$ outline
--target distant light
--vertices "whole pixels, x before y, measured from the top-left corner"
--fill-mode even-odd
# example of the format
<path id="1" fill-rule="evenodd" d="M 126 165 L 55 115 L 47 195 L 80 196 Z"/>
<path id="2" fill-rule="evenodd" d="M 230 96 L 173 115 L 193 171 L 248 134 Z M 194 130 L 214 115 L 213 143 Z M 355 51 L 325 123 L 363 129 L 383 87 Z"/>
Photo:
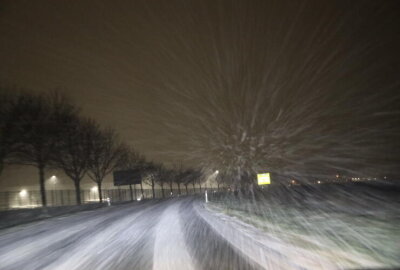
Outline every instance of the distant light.
<path id="1" fill-rule="evenodd" d="M 28 194 L 26 189 L 24 189 L 20 191 L 19 194 L 20 197 L 26 197 L 27 195 Z"/>
<path id="2" fill-rule="evenodd" d="M 98 190 L 97 186 L 95 186 L 91 188 L 92 193 L 93 192 L 97 192 Z"/>
<path id="3" fill-rule="evenodd" d="M 321 181 L 318 180 L 317 183 L 320 184 L 321 184 Z"/>
<path id="4" fill-rule="evenodd" d="M 141 201 L 141 197 L 140 197 L 136 199 L 138 200 L 136 201 Z"/>
<path id="5" fill-rule="evenodd" d="M 57 177 L 54 175 L 50 177 L 50 182 L 53 182 L 51 183 L 56 184 L 57 180 Z"/>
<path id="6" fill-rule="evenodd" d="M 219 174 L 219 170 L 216 170 L 215 173 L 218 174 Z"/>
<path id="7" fill-rule="evenodd" d="M 336 178 L 339 178 L 339 174 L 336 174 Z"/>

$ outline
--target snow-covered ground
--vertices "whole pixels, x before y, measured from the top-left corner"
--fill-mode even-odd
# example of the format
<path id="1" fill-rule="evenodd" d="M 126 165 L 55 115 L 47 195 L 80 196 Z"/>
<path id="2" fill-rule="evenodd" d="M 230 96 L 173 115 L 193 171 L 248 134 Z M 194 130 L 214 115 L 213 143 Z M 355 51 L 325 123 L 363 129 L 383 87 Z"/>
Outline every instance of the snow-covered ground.
<path id="1" fill-rule="evenodd" d="M 8 210 L 0 211 L 0 229 L 17 225 L 31 222 L 37 220 L 69 214 L 77 212 L 97 209 L 108 205 L 105 203 L 102 204 L 98 203 L 89 204 L 66 206 L 60 206 L 43 208 L 39 207 L 35 208 L 31 208 Z"/>
<path id="2" fill-rule="evenodd" d="M 243 222 L 239 219 L 230 217 L 225 214 L 206 210 L 201 205 L 197 205 L 196 210 L 208 224 L 224 238 L 228 240 L 230 244 L 250 258 L 266 269 L 337 269 L 337 266 L 333 263 L 304 248 L 290 245 L 276 237 L 267 234 L 248 224 Z M 211 210 L 216 208 L 207 208 Z"/>
<path id="3" fill-rule="evenodd" d="M 254 215 L 240 209 L 229 209 L 221 203 L 212 202 L 205 204 L 203 199 L 192 197 L 183 197 L 166 200 L 138 202 L 114 206 L 41 220 L 0 230 L 0 270 L 42 270 L 147 269 L 194 269 L 343 269 L 352 268 L 358 263 L 359 268 L 372 268 L 396 265 L 385 264 L 364 252 L 371 249 L 355 249 L 340 230 L 353 232 L 351 240 L 360 239 L 368 248 L 377 249 L 358 228 L 343 224 L 343 219 L 330 220 L 333 216 L 319 215 L 320 225 L 329 224 L 338 230 L 330 232 L 321 227 L 317 231 L 328 234 L 314 238 L 300 233 L 301 229 L 295 230 L 290 222 L 305 219 L 307 212 L 291 212 L 287 209 L 280 208 L 281 217 L 274 216 L 273 222 L 268 221 L 267 216 Z M 383 253 L 389 258 L 400 249 L 393 250 L 399 235 L 395 230 L 391 236 L 391 243 L 387 242 L 388 235 L 381 223 L 375 223 L 374 238 L 381 234 Z M 315 224 L 316 216 L 307 215 L 308 219 L 302 221 L 309 226 Z M 339 248 L 330 242 L 325 239 L 339 240 L 343 244 Z"/>
<path id="4" fill-rule="evenodd" d="M 193 209 L 193 205 L 197 200 L 193 197 L 188 197 L 159 201 L 150 201 L 109 207 L 58 217 L 51 218 L 0 230 L 0 270 L 60 270 L 125 269 L 257 269 L 239 251 L 234 251 L 226 241 L 218 236 L 196 213 Z"/>
<path id="5" fill-rule="evenodd" d="M 400 200 L 397 187 L 378 187 L 364 186 L 350 187 L 338 185 L 333 185 L 314 190 L 308 188 L 299 188 L 276 191 L 266 192 L 254 200 L 248 197 L 239 199 L 232 196 L 216 199 L 207 205 L 208 211 L 201 211 L 217 222 L 224 222 L 215 228 L 228 239 L 232 239 L 233 244 L 239 247 L 246 246 L 245 250 L 258 261 L 266 260 L 268 264 L 273 259 L 278 259 L 280 267 L 289 262 L 307 269 L 390 269 L 400 266 Z M 237 237 L 229 236 L 229 231 L 225 228 L 235 226 L 235 232 L 241 231 L 240 236 L 244 238 L 246 244 L 240 243 Z M 259 255 L 253 255 L 258 252 L 252 250 L 257 243 L 260 247 Z M 280 258 L 271 254 L 282 254 Z"/>

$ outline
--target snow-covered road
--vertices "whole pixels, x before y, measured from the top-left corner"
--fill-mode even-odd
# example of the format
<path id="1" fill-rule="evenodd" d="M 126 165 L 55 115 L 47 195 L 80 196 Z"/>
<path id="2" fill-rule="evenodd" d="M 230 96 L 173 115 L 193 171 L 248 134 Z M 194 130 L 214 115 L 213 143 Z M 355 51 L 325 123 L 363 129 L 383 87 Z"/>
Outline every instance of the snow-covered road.
<path id="1" fill-rule="evenodd" d="M 241 252 L 234 248 L 204 221 L 195 211 L 193 205 L 197 203 L 195 198 L 182 198 L 160 201 L 150 201 L 109 207 L 87 212 L 79 213 L 18 226 L 0 231 L 0 270 L 21 270 L 25 269 L 48 270 L 69 270 L 80 269 L 84 270 L 99 269 L 177 269 L 258 269 L 259 267 L 247 259 Z"/>

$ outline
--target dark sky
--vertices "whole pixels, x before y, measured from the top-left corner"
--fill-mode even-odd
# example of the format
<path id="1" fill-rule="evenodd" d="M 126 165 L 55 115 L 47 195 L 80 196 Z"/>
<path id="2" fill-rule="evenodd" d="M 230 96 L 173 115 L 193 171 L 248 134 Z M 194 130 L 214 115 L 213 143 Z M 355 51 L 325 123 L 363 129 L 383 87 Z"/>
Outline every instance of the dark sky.
<path id="1" fill-rule="evenodd" d="M 41 92 L 57 89 L 68 94 L 82 109 L 84 114 L 94 118 L 104 125 L 114 126 L 124 139 L 152 159 L 169 163 L 182 161 L 186 164 L 202 165 L 208 168 L 228 168 L 234 170 L 239 166 L 258 171 L 265 170 L 291 175 L 339 171 L 349 173 L 370 172 L 374 174 L 394 173 L 399 162 L 399 48 L 399 1 L 160 1 L 53 1 L 14 1 L 0 1 L 0 83 L 4 86 L 15 86 Z"/>

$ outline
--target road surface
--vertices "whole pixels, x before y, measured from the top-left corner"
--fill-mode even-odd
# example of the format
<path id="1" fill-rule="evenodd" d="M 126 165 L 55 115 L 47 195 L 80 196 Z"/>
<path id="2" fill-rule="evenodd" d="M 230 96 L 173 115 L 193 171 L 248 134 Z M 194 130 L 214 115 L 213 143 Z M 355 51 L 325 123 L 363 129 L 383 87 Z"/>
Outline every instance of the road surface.
<path id="1" fill-rule="evenodd" d="M 229 244 L 227 240 L 214 231 L 195 211 L 194 206 L 200 202 L 194 198 L 189 197 L 158 201 L 149 201 L 108 207 L 92 211 L 78 213 L 66 216 L 48 219 L 7 229 L 0 230 L 0 270 L 21 270 L 25 269 L 34 270 L 69 270 L 80 269 L 84 270 L 101 269 L 172 269 L 176 270 L 183 269 L 262 269 L 259 265 L 251 261 L 242 253 Z"/>

